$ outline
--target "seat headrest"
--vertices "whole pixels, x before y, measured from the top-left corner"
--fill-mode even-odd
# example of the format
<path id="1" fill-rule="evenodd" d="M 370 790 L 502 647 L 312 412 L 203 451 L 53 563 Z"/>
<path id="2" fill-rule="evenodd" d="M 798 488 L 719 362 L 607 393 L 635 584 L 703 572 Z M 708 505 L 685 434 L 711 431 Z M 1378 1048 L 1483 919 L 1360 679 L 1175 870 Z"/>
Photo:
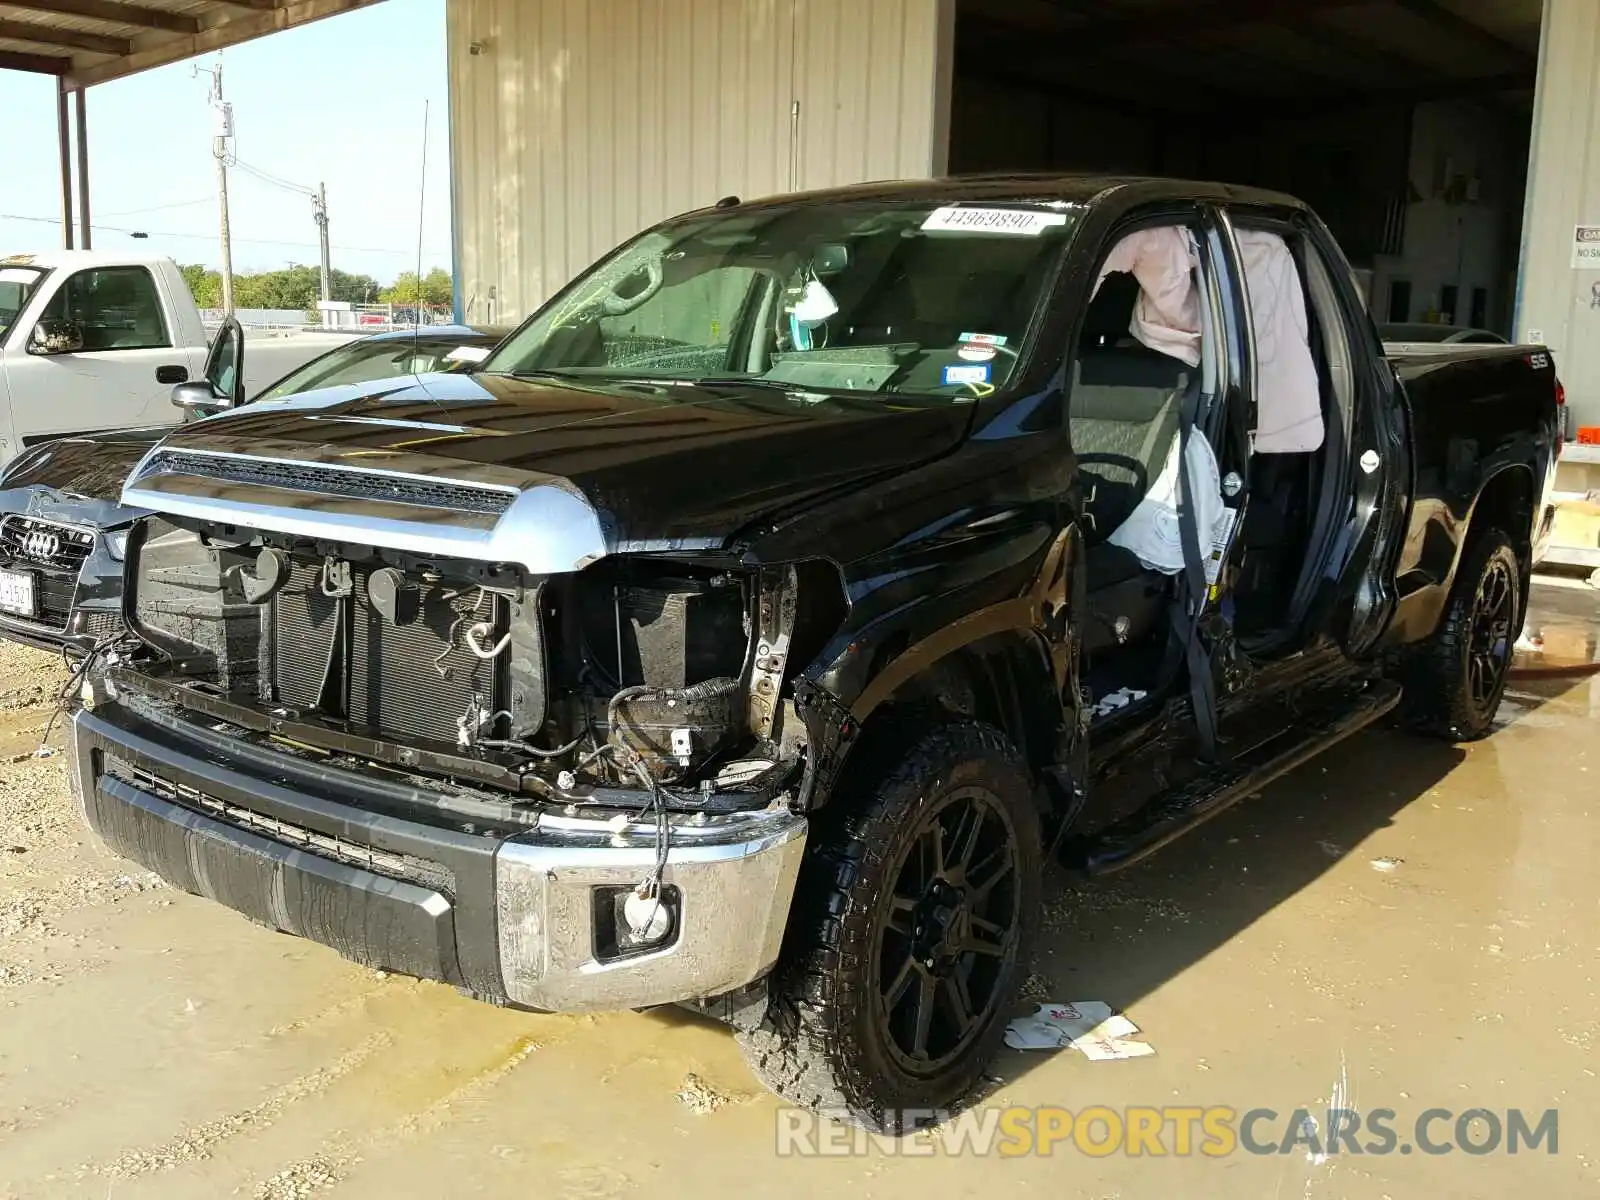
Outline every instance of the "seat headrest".
<path id="1" fill-rule="evenodd" d="M 1170 405 L 1188 388 L 1188 375 L 1179 375 L 1175 386 L 1149 386 L 1114 384 L 1085 383 L 1082 378 L 1082 363 L 1075 366 L 1075 375 L 1069 403 L 1070 418 L 1145 424 L 1154 423 Z"/>
<path id="2" fill-rule="evenodd" d="M 1129 336 L 1134 310 L 1140 295 L 1139 281 L 1129 272 L 1113 272 L 1104 279 L 1092 299 L 1085 315 L 1080 347 L 1082 354 L 1115 347 L 1120 340 Z"/>

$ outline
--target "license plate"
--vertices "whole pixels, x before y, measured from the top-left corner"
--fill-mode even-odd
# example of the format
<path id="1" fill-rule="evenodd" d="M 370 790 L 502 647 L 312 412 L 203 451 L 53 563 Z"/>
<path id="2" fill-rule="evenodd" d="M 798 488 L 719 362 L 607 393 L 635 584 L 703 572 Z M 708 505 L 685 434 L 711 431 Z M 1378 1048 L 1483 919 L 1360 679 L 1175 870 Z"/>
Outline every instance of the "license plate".
<path id="1" fill-rule="evenodd" d="M 28 573 L 0 570 L 0 611 L 31 618 L 36 615 L 35 575 Z"/>

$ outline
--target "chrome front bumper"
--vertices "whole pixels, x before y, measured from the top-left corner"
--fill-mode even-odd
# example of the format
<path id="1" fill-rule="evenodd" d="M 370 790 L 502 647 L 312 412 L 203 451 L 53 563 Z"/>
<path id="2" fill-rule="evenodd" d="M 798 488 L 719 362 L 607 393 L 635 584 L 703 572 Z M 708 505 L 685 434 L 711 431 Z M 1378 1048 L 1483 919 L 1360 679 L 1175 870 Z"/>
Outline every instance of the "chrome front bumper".
<path id="1" fill-rule="evenodd" d="M 652 873 L 658 851 L 654 820 L 542 818 L 537 830 L 501 844 L 495 864 L 499 956 L 506 996 L 515 1003 L 550 1011 L 578 1011 L 644 1007 L 722 994 L 754 981 L 771 969 L 778 956 L 805 845 L 806 820 L 783 809 L 713 818 L 672 818 L 663 885 L 677 891 L 673 933 L 662 947 L 606 959 L 597 945 L 597 910 L 604 896 L 635 887 Z"/>
<path id="2" fill-rule="evenodd" d="M 490 828 L 442 809 L 438 797 L 381 775 L 328 766 L 126 699 L 75 713 L 69 727 L 74 790 L 85 819 L 113 851 L 140 863 L 183 890 L 202 895 L 274 927 L 318 942 L 359 963 L 452 984 L 483 997 L 553 1012 L 634 1008 L 719 996 L 759 979 L 777 960 L 805 845 L 807 821 L 779 805 L 759 812 L 671 817 L 663 884 L 674 919 L 669 934 L 649 947 L 621 948 L 602 926 L 619 899 L 653 874 L 658 848 L 655 819 L 598 810 L 542 812 L 519 827 Z"/>

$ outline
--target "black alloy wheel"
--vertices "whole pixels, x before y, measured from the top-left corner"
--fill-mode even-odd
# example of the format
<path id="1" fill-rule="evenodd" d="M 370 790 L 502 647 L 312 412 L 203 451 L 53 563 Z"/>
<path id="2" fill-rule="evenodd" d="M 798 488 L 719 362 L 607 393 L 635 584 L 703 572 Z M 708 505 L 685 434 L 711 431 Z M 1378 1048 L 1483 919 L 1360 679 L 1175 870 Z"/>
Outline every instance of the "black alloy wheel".
<path id="1" fill-rule="evenodd" d="M 1521 554 L 1504 531 L 1490 527 L 1473 536 L 1463 554 L 1450 595 L 1433 636 L 1411 648 L 1402 661 L 1402 718 L 1415 730 L 1456 742 L 1477 741 L 1492 732 L 1499 705 L 1506 688 L 1522 619 L 1529 571 L 1525 544 Z"/>
<path id="2" fill-rule="evenodd" d="M 1480 580 L 1473 611 L 1471 631 L 1467 641 L 1467 676 L 1468 690 L 1473 703 L 1480 711 L 1488 709 L 1491 717 L 1504 689 L 1505 677 L 1511 662 L 1513 645 L 1517 631 L 1512 627 L 1517 607 L 1517 584 L 1510 567 L 1502 558 L 1490 559 Z"/>
<path id="3" fill-rule="evenodd" d="M 939 806 L 924 817 L 898 867 L 878 936 L 876 989 L 883 1041 L 902 1068 L 913 1074 L 937 1074 L 964 1053 L 987 1025 L 1020 944 L 1021 925 L 1018 842 L 1009 815 L 992 792 L 977 784 L 946 794 Z"/>
<path id="4" fill-rule="evenodd" d="M 869 1128 L 896 1134 L 964 1101 L 999 1048 L 1031 947 L 1040 905 L 1042 844 L 1034 777 L 1019 752 L 997 728 L 973 721 L 942 722 L 915 711 L 880 727 L 878 741 L 852 752 L 849 782 L 816 819 L 792 905 L 784 950 L 769 982 L 769 1002 L 761 1025 L 737 1033 L 748 1062 L 761 1081 L 793 1104 L 841 1113 Z"/>

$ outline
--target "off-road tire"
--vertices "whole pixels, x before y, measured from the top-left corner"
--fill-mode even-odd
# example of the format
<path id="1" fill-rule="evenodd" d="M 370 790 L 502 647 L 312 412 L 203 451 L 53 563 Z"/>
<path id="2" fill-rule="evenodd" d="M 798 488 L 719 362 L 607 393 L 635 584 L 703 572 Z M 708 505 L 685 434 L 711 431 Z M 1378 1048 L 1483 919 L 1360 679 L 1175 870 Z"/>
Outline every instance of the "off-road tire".
<path id="1" fill-rule="evenodd" d="M 1027 767 L 1005 737 L 991 726 L 963 722 L 935 726 L 898 743 L 901 751 L 873 755 L 875 767 L 858 766 L 853 789 L 842 792 L 819 818 L 801 871 L 782 955 L 770 981 L 767 1019 L 758 1029 L 736 1034 L 750 1068 L 767 1087 L 792 1104 L 849 1118 L 871 1129 L 898 1133 L 908 1125 L 907 1111 L 952 1109 L 972 1090 L 1000 1046 L 1031 951 L 1039 906 L 1041 848 L 1039 818 Z M 997 825 L 1007 823 L 1014 836 L 1017 914 L 1014 952 L 1002 959 L 981 1021 L 975 1012 L 968 1045 L 951 1050 L 955 1060 L 929 1075 L 902 1068 L 878 1020 L 881 951 L 892 924 L 890 893 L 910 855 L 926 850 L 916 832 L 956 797 L 974 789 L 991 796 Z"/>
<path id="2" fill-rule="evenodd" d="M 1410 653 L 1403 664 L 1402 681 L 1405 690 L 1400 716 L 1415 731 L 1455 742 L 1471 742 L 1489 735 L 1507 681 L 1514 644 L 1524 616 L 1524 562 L 1503 530 L 1489 528 L 1476 536 L 1466 548 L 1449 601 L 1433 636 Z M 1497 660 L 1497 673 L 1488 686 L 1475 689 L 1471 664 L 1475 648 L 1474 639 L 1484 619 L 1483 604 L 1486 580 L 1497 573 L 1510 577 L 1510 594 L 1503 653 Z"/>

